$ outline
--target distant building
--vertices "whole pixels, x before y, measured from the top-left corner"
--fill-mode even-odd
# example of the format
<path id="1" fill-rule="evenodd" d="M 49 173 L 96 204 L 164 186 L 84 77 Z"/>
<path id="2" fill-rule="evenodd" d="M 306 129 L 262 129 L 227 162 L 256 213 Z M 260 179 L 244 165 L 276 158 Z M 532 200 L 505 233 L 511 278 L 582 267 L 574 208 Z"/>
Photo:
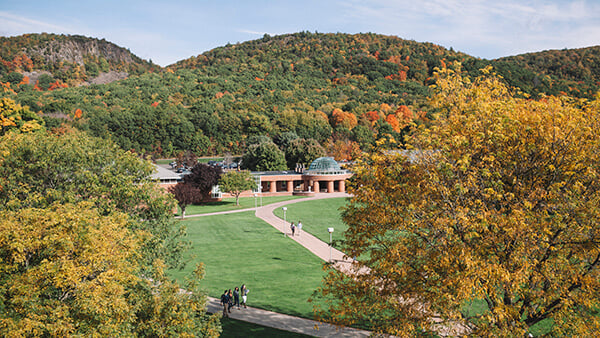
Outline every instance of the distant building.
<path id="1" fill-rule="evenodd" d="M 160 185 L 166 189 L 171 186 L 175 185 L 182 180 L 182 175 L 178 174 L 173 171 L 158 165 L 155 165 L 156 171 L 150 177 L 155 180 L 157 180 Z"/>
<path id="2" fill-rule="evenodd" d="M 313 161 L 307 170 L 303 167 L 299 166 L 293 171 L 263 171 L 251 172 L 255 178 L 259 189 L 252 192 L 249 191 L 242 194 L 244 196 L 249 196 L 255 193 L 260 192 L 263 196 L 278 195 L 309 195 L 318 192 L 330 193 L 337 192 L 345 192 L 345 180 L 349 178 L 353 175 L 350 171 L 340 168 L 339 164 L 331 157 L 322 157 Z"/>
<path id="3" fill-rule="evenodd" d="M 340 168 L 340 165 L 331 157 L 322 157 L 313 161 L 307 170 L 302 166 L 298 166 L 296 169 L 288 171 L 262 171 L 250 172 L 256 181 L 258 188 L 252 191 L 243 192 L 241 196 L 248 197 L 258 193 L 264 196 L 287 195 L 310 195 L 316 193 L 323 193 L 346 192 L 345 181 L 353 175 L 350 171 Z M 160 184 L 166 188 L 179 182 L 182 181 L 182 175 L 160 166 L 156 166 L 158 171 L 151 177 L 158 180 Z M 221 192 L 216 185 L 211 192 L 211 196 L 217 200 L 224 196 L 229 198 L 229 194 Z"/>

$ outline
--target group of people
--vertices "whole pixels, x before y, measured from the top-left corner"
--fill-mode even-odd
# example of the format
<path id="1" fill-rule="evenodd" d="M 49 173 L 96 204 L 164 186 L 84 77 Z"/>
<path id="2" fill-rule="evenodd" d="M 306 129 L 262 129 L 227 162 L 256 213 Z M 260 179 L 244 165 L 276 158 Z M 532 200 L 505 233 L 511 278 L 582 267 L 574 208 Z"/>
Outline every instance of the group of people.
<path id="1" fill-rule="evenodd" d="M 302 228 L 302 222 L 300 221 L 299 220 L 297 225 L 295 225 L 293 221 L 290 226 L 292 234 L 293 237 L 295 234 L 296 229 L 298 229 L 298 234 L 300 235 Z"/>
<path id="2" fill-rule="evenodd" d="M 221 297 L 221 303 L 223 306 L 223 317 L 229 317 L 229 313 L 231 313 L 231 308 L 237 305 L 237 309 L 240 309 L 240 294 L 242 298 L 241 305 L 245 308 L 247 308 L 246 304 L 247 300 L 247 294 L 249 293 L 249 289 L 244 284 L 239 288 L 235 287 L 232 293 L 231 289 L 228 290 L 226 289 Z"/>

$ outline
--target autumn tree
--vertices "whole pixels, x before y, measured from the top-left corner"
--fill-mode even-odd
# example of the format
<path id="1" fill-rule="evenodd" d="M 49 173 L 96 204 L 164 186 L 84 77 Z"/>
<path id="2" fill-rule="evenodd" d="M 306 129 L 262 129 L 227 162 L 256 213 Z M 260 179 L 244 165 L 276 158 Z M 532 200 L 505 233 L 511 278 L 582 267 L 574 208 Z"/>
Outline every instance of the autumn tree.
<path id="1" fill-rule="evenodd" d="M 342 111 L 342 110 L 337 108 L 333 110 L 331 117 L 331 123 L 333 127 L 341 126 L 346 128 L 350 130 L 357 125 L 357 119 L 355 115 L 349 112 Z"/>
<path id="2" fill-rule="evenodd" d="M 30 132 L 44 129 L 44 123 L 43 119 L 33 112 L 27 107 L 22 106 L 11 99 L 7 98 L 0 98 L 0 136 L 9 131 L 26 132 Z"/>
<path id="3" fill-rule="evenodd" d="M 198 188 L 189 183 L 180 182 L 168 188 L 168 190 L 173 196 L 177 201 L 182 213 L 182 219 L 185 218 L 185 211 L 187 206 L 202 200 L 204 196 L 203 195 Z"/>
<path id="4" fill-rule="evenodd" d="M 226 192 L 230 194 L 235 196 L 236 200 L 236 205 L 239 206 L 239 197 L 242 192 L 256 188 L 256 183 L 253 177 L 249 171 L 229 171 L 222 175 L 219 181 L 219 187 L 221 191 Z"/>
<path id="5" fill-rule="evenodd" d="M 166 278 L 161 261 L 156 261 L 152 275 L 142 274 L 143 264 L 140 259 L 142 242 L 148 235 L 144 230 L 131 228 L 128 215 L 118 211 L 105 216 L 90 202 L 81 202 L 76 204 L 55 204 L 46 208 L 28 208 L 5 212 L 0 220 L 0 287 L 0 335 L 5 336 L 26 336 L 30 337 L 59 336 L 169 336 L 196 337 L 200 332 L 209 337 L 217 337 L 221 331 L 217 315 L 209 316 L 205 314 L 206 296 L 199 290 L 197 281 L 203 277 L 202 266 L 198 267 L 186 287 L 187 292 L 181 292 L 181 287 Z"/>
<path id="6" fill-rule="evenodd" d="M 177 167 L 182 167 L 191 168 L 195 166 L 198 162 L 198 158 L 194 152 L 188 150 L 186 151 L 180 151 L 177 155 L 176 161 Z"/>
<path id="7" fill-rule="evenodd" d="M 403 336 L 420 332 L 444 331 L 479 336 L 523 336 L 529 333 L 557 336 L 594 336 L 600 329 L 600 318 L 596 315 L 600 304 L 600 164 L 599 99 L 590 104 L 565 97 L 546 97 L 538 101 L 522 98 L 521 93 L 507 88 L 499 78 L 491 75 L 470 79 L 448 68 L 437 75 L 436 92 L 431 102 L 438 112 L 431 126 L 419 127 L 408 142 L 409 152 L 379 151 L 363 158 L 354 169 L 355 176 L 348 190 L 354 196 L 342 215 L 348 225 L 343 250 L 358 261 L 356 268 L 366 268 L 369 273 L 347 275 L 332 269 L 325 280 L 322 293 L 329 302 L 330 320 L 339 323 L 361 322 L 375 330 Z M 482 310 L 475 310 L 473 303 L 481 304 Z"/>
<path id="8" fill-rule="evenodd" d="M 357 158 L 361 155 L 361 150 L 359 145 L 357 142 L 349 140 L 344 141 L 342 140 L 338 140 L 333 142 L 328 145 L 328 153 L 338 161 L 351 161 Z"/>

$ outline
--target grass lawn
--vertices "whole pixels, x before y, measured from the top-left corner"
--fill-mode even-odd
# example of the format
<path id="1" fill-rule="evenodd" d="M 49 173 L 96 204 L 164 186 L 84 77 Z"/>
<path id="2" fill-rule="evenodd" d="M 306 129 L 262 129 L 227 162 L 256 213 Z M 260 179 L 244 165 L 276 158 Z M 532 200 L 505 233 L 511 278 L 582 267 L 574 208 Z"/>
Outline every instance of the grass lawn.
<path id="1" fill-rule="evenodd" d="M 231 338 L 238 337 L 242 338 L 246 337 L 250 338 L 255 337 L 259 338 L 266 337 L 291 337 L 293 338 L 312 337 L 307 335 L 277 329 L 237 320 L 228 318 L 223 318 L 221 321 L 223 331 L 220 337 L 223 338 Z"/>
<path id="2" fill-rule="evenodd" d="M 169 271 L 170 274 L 181 282 L 188 276 L 198 262 L 204 262 L 206 274 L 201 284 L 211 297 L 219 298 L 223 291 L 245 283 L 250 291 L 248 295 L 248 305 L 286 314 L 308 318 L 312 318 L 312 304 L 306 302 L 315 289 L 320 286 L 323 275 L 322 261 L 300 245 L 288 238 L 283 237 L 281 233 L 265 222 L 255 217 L 253 211 L 237 213 L 193 218 L 184 220 L 192 247 L 189 256 L 190 261 L 183 271 Z"/>
<path id="3" fill-rule="evenodd" d="M 328 227 L 333 227 L 334 231 L 332 235 L 333 241 L 343 239 L 343 233 L 348 227 L 342 222 L 339 209 L 346 204 L 346 197 L 337 198 L 314 200 L 305 201 L 287 205 L 286 218 L 288 223 L 294 222 L 296 225 L 300 219 L 303 226 L 302 230 L 310 233 L 326 243 L 329 243 L 329 238 Z M 273 213 L 283 219 L 283 211 L 279 208 Z"/>
<path id="4" fill-rule="evenodd" d="M 235 202 L 235 198 L 223 198 L 222 201 L 209 203 L 201 205 L 189 205 L 186 209 L 186 215 L 202 214 L 225 211 L 254 208 L 255 206 L 255 201 L 254 197 L 243 197 L 239 199 L 240 206 L 237 206 Z M 271 196 L 267 197 L 262 197 L 262 205 L 266 205 L 287 200 L 302 198 L 306 198 L 301 196 Z M 257 205 L 260 206 L 260 197 L 256 201 Z M 181 215 L 181 210 L 178 209 L 177 217 Z"/>

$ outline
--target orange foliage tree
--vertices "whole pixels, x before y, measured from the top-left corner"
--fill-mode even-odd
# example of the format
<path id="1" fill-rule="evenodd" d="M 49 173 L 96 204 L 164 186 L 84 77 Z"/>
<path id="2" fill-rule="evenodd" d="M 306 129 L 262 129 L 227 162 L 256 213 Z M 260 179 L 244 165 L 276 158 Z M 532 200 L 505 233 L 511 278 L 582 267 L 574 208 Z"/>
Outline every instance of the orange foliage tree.
<path id="1" fill-rule="evenodd" d="M 337 140 L 337 141 L 330 143 L 328 147 L 328 153 L 337 160 L 340 161 L 346 160 L 350 161 L 355 159 L 359 157 L 361 153 L 360 145 L 356 142 L 348 140 Z"/>
<path id="2" fill-rule="evenodd" d="M 389 123 L 392 128 L 395 132 L 400 132 L 401 128 L 400 127 L 400 123 L 398 120 L 398 119 L 395 114 L 390 114 L 386 116 L 386 122 Z"/>
<path id="3" fill-rule="evenodd" d="M 342 110 L 337 108 L 333 110 L 331 119 L 333 127 L 341 126 L 346 128 L 350 130 L 356 126 L 358 122 L 356 116 L 351 113 L 342 111 Z"/>

